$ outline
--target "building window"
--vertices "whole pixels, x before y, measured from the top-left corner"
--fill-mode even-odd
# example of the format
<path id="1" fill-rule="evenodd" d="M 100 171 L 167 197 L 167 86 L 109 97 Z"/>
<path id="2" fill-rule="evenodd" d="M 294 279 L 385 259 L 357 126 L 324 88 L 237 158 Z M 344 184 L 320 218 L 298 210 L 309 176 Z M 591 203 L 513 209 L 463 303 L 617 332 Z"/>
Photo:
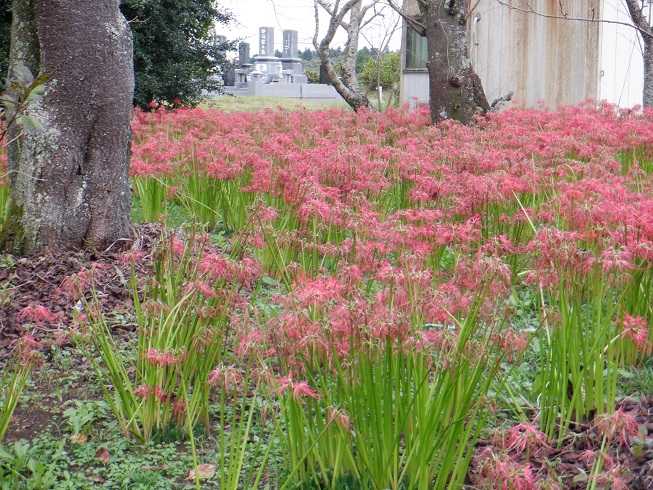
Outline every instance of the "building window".
<path id="1" fill-rule="evenodd" d="M 425 69 L 428 56 L 427 43 L 426 38 L 417 33 L 414 29 L 408 26 L 406 30 L 406 58 L 405 69 Z"/>

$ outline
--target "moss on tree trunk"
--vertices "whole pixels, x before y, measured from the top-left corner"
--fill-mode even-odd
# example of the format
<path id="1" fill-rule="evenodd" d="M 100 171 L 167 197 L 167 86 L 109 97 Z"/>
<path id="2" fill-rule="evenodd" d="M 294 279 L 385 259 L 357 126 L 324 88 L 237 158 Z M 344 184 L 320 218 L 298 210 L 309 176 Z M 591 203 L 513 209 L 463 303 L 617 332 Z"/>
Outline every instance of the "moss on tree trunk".
<path id="1" fill-rule="evenodd" d="M 41 75 L 48 76 L 42 95 L 30 98 L 19 106 L 8 132 L 10 197 L 9 215 L 0 236 L 2 246 L 17 254 L 86 247 L 103 248 L 130 235 L 129 215 L 131 199 L 128 176 L 131 108 L 134 86 L 131 31 L 119 9 L 119 0 L 15 0 L 13 7 L 12 40 L 8 81 L 22 86 Z M 8 106 L 7 111 L 10 116 L 15 107 Z"/>

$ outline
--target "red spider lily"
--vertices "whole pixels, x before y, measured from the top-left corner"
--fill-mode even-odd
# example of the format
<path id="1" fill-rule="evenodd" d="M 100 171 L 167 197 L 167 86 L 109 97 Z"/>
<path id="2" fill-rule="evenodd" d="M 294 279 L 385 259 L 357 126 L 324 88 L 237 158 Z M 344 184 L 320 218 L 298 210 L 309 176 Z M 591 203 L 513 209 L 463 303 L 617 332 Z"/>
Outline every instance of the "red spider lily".
<path id="1" fill-rule="evenodd" d="M 330 407 L 327 411 L 327 423 L 334 423 L 342 429 L 348 433 L 351 429 L 351 421 L 349 416 L 342 410 L 334 407 Z"/>
<path id="2" fill-rule="evenodd" d="M 190 292 L 195 292 L 208 299 L 217 297 L 217 293 L 208 283 L 201 281 L 195 281 L 184 286 L 184 294 L 188 294 Z"/>
<path id="3" fill-rule="evenodd" d="M 530 464 L 522 464 L 505 455 L 495 455 L 491 449 L 487 448 L 483 452 L 479 457 L 479 468 L 477 474 L 474 475 L 475 482 L 483 488 L 502 490 L 536 490 L 538 487 L 538 481 Z"/>
<path id="4" fill-rule="evenodd" d="M 19 341 L 16 348 L 18 364 L 27 368 L 33 367 L 41 362 L 41 358 L 38 352 L 42 345 L 40 342 L 30 335 L 24 335 Z"/>
<path id="5" fill-rule="evenodd" d="M 62 312 L 54 313 L 46 307 L 42 305 L 36 305 L 29 305 L 21 309 L 17 315 L 18 320 L 29 323 L 34 323 L 40 325 L 47 323 L 53 324 L 61 320 L 62 316 Z"/>
<path id="6" fill-rule="evenodd" d="M 507 330 L 495 336 L 494 340 L 501 348 L 508 361 L 513 361 L 528 348 L 528 335 L 524 332 L 516 332 L 513 330 Z"/>
<path id="7" fill-rule="evenodd" d="M 172 404 L 173 415 L 178 419 L 183 419 L 186 413 L 187 405 L 186 401 L 182 398 L 177 398 Z"/>
<path id="8" fill-rule="evenodd" d="M 288 375 L 277 380 L 278 386 L 278 392 L 282 394 L 289 390 L 290 390 L 294 399 L 298 401 L 303 398 L 311 398 L 315 399 L 319 398 L 319 394 L 314 389 L 310 387 L 306 381 L 301 381 L 297 382 L 293 381 L 292 376 Z"/>
<path id="9" fill-rule="evenodd" d="M 649 338 L 649 328 L 648 323 L 645 318 L 626 314 L 623 320 L 623 335 L 627 338 L 631 340 L 640 351 L 646 352 L 650 345 Z"/>
<path id="10" fill-rule="evenodd" d="M 212 386 L 220 387 L 226 391 L 232 391 L 240 386 L 243 380 L 242 373 L 234 366 L 219 366 L 210 373 L 208 379 L 208 383 Z"/>
<path id="11" fill-rule="evenodd" d="M 96 266 L 89 269 L 83 269 L 77 273 L 65 277 L 60 285 L 57 289 L 57 292 L 72 300 L 78 300 L 90 289 L 93 283 L 95 272 L 100 269 Z"/>
<path id="12" fill-rule="evenodd" d="M 507 450 L 519 453 L 527 452 L 530 454 L 538 454 L 550 448 L 547 436 L 537 428 L 534 424 L 528 423 L 520 423 L 510 428 L 507 432 L 505 439 L 505 445 Z"/>
<path id="13" fill-rule="evenodd" d="M 600 416 L 595 421 L 595 425 L 601 434 L 611 441 L 616 440 L 623 446 L 628 446 L 632 437 L 638 436 L 639 426 L 635 418 L 632 414 L 625 411 L 620 407 L 613 414 Z"/>
<path id="14" fill-rule="evenodd" d="M 146 351 L 145 358 L 146 360 L 153 365 L 164 367 L 167 366 L 171 366 L 179 363 L 183 360 L 184 356 L 182 354 L 176 355 L 170 352 L 162 352 L 153 348 L 151 348 Z"/>
<path id="15" fill-rule="evenodd" d="M 159 402 L 163 403 L 168 400 L 168 396 L 162 388 L 158 386 L 139 385 L 139 386 L 135 388 L 134 393 L 137 397 L 144 398 L 152 397 L 156 398 Z"/>
<path id="16" fill-rule="evenodd" d="M 602 487 L 606 486 L 614 490 L 627 490 L 631 489 L 630 482 L 632 478 L 628 476 L 626 469 L 619 465 L 614 465 L 609 470 L 596 475 L 596 481 L 598 485 Z"/>
<path id="17" fill-rule="evenodd" d="M 120 261 L 124 264 L 129 265 L 133 265 L 137 264 L 141 262 L 145 256 L 145 252 L 138 250 L 131 250 L 123 253 L 120 257 Z"/>

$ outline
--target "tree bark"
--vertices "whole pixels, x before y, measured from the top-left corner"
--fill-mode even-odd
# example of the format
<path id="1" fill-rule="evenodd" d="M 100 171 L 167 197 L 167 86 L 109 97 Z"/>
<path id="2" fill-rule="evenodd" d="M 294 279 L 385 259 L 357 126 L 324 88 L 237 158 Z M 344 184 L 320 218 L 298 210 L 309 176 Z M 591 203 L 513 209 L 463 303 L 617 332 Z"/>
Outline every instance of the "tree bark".
<path id="1" fill-rule="evenodd" d="M 644 38 L 643 46 L 644 46 L 643 52 L 644 72 L 643 99 L 643 107 L 652 108 L 653 106 L 653 38 Z"/>
<path id="2" fill-rule="evenodd" d="M 362 5 L 362 0 L 353 5 L 350 12 L 350 20 L 347 26 L 347 34 L 348 36 L 343 55 L 344 56 L 343 65 L 343 73 L 342 77 L 344 84 L 355 92 L 360 92 L 360 88 L 358 84 L 356 69 L 356 64 L 358 49 L 361 24 L 362 19 L 361 15 Z"/>
<path id="3" fill-rule="evenodd" d="M 468 124 L 476 114 L 489 111 L 489 106 L 480 79 L 473 69 L 468 52 L 468 37 L 466 17 L 466 8 L 464 0 L 427 0 L 419 2 L 421 15 L 420 15 L 427 39 L 430 98 L 430 112 L 434 122 L 445 119 L 454 119 Z"/>
<path id="4" fill-rule="evenodd" d="M 324 73 L 330 83 L 355 112 L 362 108 L 369 107 L 369 101 L 365 93 L 358 89 L 355 68 L 359 33 L 364 13 L 362 6 L 362 0 L 348 0 L 340 10 L 330 11 L 326 9 L 330 16 L 329 26 L 323 39 L 318 44 L 319 22 L 319 15 L 318 8 L 319 0 L 314 0 L 316 30 L 314 38 L 314 45 L 321 60 L 321 74 Z M 344 52 L 343 77 L 339 77 L 329 57 L 329 49 L 338 28 L 344 26 L 344 16 L 349 13 L 350 19 L 346 26 L 348 37 L 346 48 Z"/>
<path id="5" fill-rule="evenodd" d="M 8 82 L 24 83 L 26 72 L 35 78 L 43 74 L 47 76 L 43 94 L 21 104 L 8 132 L 11 195 L 7 220 L 0 236 L 4 248 L 15 253 L 36 253 L 85 247 L 104 248 L 129 236 L 131 199 L 128 176 L 131 114 L 134 85 L 131 30 L 119 10 L 119 0 L 14 0 L 11 48 Z"/>
<path id="6" fill-rule="evenodd" d="M 643 44 L 644 83 L 643 90 L 643 107 L 653 107 L 653 30 L 649 24 L 648 19 L 644 14 L 642 5 L 639 0 L 625 0 L 632 22 L 642 36 Z"/>

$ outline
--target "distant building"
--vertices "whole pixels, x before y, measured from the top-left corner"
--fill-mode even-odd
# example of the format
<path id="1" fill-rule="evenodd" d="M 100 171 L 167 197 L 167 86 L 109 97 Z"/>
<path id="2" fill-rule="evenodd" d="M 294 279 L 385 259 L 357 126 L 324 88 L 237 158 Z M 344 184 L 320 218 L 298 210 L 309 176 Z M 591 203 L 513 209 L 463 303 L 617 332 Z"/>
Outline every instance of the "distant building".
<path id="1" fill-rule="evenodd" d="M 527 13 L 501 4 L 496 0 L 478 0 L 470 20 L 470 54 L 474 68 L 481 78 L 489 102 L 513 91 L 513 103 L 526 106 L 534 106 L 541 102 L 552 108 L 562 105 L 578 103 L 588 99 L 609 101 L 625 108 L 642 103 L 643 65 L 639 35 L 633 28 L 615 23 L 546 18 L 560 15 L 561 4 L 568 18 L 608 20 L 630 23 L 628 11 L 621 0 L 507 0 L 515 7 L 543 14 Z M 401 101 L 411 103 L 428 102 L 429 95 L 426 39 L 420 36 L 404 22 L 402 44 Z M 404 10 L 413 13 L 417 11 L 417 0 L 404 0 Z"/>
<path id="2" fill-rule="evenodd" d="M 341 99 L 339 95 L 331 85 L 309 84 L 305 74 L 303 60 L 299 58 L 298 41 L 298 32 L 293 30 L 283 30 L 283 49 L 281 58 L 274 56 L 275 49 L 274 42 L 274 27 L 260 27 L 259 32 L 259 53 L 252 58 L 250 56 L 250 46 L 246 43 L 240 43 L 239 52 L 238 67 L 235 71 L 235 82 L 233 87 L 226 87 L 224 91 L 232 95 L 249 96 L 269 96 L 310 99 Z"/>

